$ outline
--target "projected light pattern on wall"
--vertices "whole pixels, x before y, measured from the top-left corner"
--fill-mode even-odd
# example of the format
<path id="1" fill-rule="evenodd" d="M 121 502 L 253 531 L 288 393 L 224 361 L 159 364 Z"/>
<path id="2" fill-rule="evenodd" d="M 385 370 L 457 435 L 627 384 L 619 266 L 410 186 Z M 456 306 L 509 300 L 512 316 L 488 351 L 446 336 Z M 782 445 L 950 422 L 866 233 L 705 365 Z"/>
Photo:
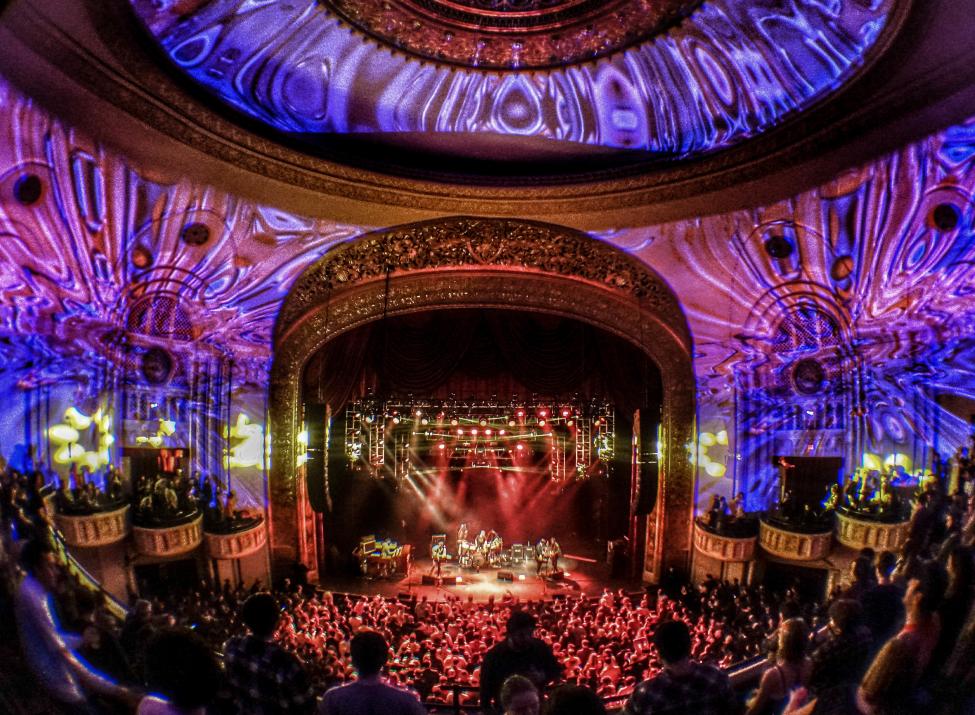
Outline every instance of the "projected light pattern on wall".
<path id="1" fill-rule="evenodd" d="M 749 508 L 761 508 L 776 491 L 775 454 L 844 457 L 846 468 L 895 462 L 912 471 L 929 464 L 931 445 L 946 455 L 969 440 L 968 416 L 975 411 L 975 238 L 972 227 L 975 184 L 975 119 L 835 178 L 827 184 L 774 205 L 695 220 L 601 233 L 599 238 L 620 247 L 659 271 L 681 301 L 694 337 L 699 437 L 689 449 L 697 464 L 701 495 L 746 491 Z M 0 84 L 0 405 L 0 453 L 9 458 L 15 445 L 33 442 L 73 407 L 89 418 L 102 404 L 120 432 L 111 451 L 135 444 L 136 426 L 171 421 L 199 467 L 240 476 L 253 503 L 260 503 L 266 443 L 264 424 L 272 323 L 285 296 L 301 271 L 330 247 L 370 230 L 293 216 L 184 181 L 169 184 L 145 180 L 136 167 L 51 118 L 7 86 Z M 85 452 L 103 451 L 93 440 Z"/>
<path id="2" fill-rule="evenodd" d="M 542 71 L 515 70 L 498 72 L 440 64 L 382 45 L 346 25 L 317 0 L 300 0 L 288 3 L 212 0 L 188 15 L 176 16 L 170 4 L 132 0 L 133 7 L 177 68 L 230 106 L 280 131 L 302 134 L 398 132 L 504 134 L 646 151 L 664 157 L 684 157 L 727 147 L 760 133 L 840 87 L 858 72 L 888 25 L 897 0 L 837 0 L 827 3 L 809 0 L 772 3 L 755 0 L 713 0 L 703 3 L 678 25 L 601 60 Z M 572 31 L 552 32 L 564 41 L 577 31 L 579 44 L 591 41 L 594 30 L 583 23 Z M 421 23 L 399 33 L 405 43 L 422 42 L 428 28 Z M 527 56 L 538 38 L 513 36 L 510 42 L 527 46 L 521 52 Z M 435 34 L 429 42 L 453 42 L 449 32 Z M 437 48 L 431 46 L 419 53 L 437 57 Z"/>

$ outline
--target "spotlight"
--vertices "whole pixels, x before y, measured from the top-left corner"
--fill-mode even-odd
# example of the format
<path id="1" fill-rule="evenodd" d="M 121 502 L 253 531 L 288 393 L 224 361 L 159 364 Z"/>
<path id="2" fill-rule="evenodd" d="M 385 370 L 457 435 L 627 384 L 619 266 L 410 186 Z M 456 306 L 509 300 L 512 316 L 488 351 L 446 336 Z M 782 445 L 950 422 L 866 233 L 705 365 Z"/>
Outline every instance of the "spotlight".
<path id="1" fill-rule="evenodd" d="M 458 436 L 463 436 L 464 432 L 464 430 L 462 429 L 457 429 L 456 433 L 457 433 Z"/>
<path id="2" fill-rule="evenodd" d="M 565 408 L 561 411 L 561 413 L 562 417 L 566 418 L 570 416 L 571 413 L 569 409 Z"/>
<path id="3" fill-rule="evenodd" d="M 523 418 L 525 415 L 525 411 L 522 409 L 518 409 L 515 414 L 519 418 Z"/>
<path id="4" fill-rule="evenodd" d="M 477 436 L 478 432 L 477 428 L 472 428 L 470 434 L 473 436 Z"/>
<path id="5" fill-rule="evenodd" d="M 543 427 L 546 425 L 546 421 L 543 419 L 539 419 L 538 421 L 538 425 L 541 427 Z"/>
<path id="6" fill-rule="evenodd" d="M 365 422 L 370 424 L 373 423 L 374 419 L 373 415 L 369 415 L 365 417 Z"/>
<path id="7" fill-rule="evenodd" d="M 506 432 L 504 429 L 500 429 L 498 433 L 499 436 L 505 436 Z"/>
<path id="8" fill-rule="evenodd" d="M 439 444 L 438 442 L 437 449 L 440 450 L 445 450 L 446 445 L 445 444 L 444 442 L 440 442 Z"/>
<path id="9" fill-rule="evenodd" d="M 573 420 L 569 419 L 568 421 L 567 419 L 566 425 L 570 427 L 574 424 Z"/>
<path id="10" fill-rule="evenodd" d="M 415 415 L 417 417 L 421 417 L 423 413 L 422 414 L 422 410 L 418 410 L 420 409 L 416 410 Z"/>
<path id="11" fill-rule="evenodd" d="M 400 418 L 397 416 L 392 419 L 394 424 L 399 424 L 400 422 Z"/>
<path id="12" fill-rule="evenodd" d="M 543 408 L 538 411 L 538 413 L 539 417 L 544 418 L 548 417 L 548 413 L 547 409 Z"/>
<path id="13" fill-rule="evenodd" d="M 508 426 L 511 427 L 515 427 L 516 425 L 516 421 L 512 419 L 508 421 Z"/>
<path id="14" fill-rule="evenodd" d="M 463 579 L 462 576 L 456 576 L 455 579 L 455 583 L 457 584 L 461 584 L 463 583 Z"/>
<path id="15" fill-rule="evenodd" d="M 479 420 L 479 424 L 481 427 L 485 427 L 487 425 L 487 421 L 484 417 Z"/>
<path id="16" fill-rule="evenodd" d="M 485 435 L 487 436 L 491 436 L 492 434 L 492 430 L 490 429 L 486 429 L 485 431 Z"/>
<path id="17" fill-rule="evenodd" d="M 526 579 L 525 575 L 523 574 L 519 574 L 518 576 L 518 580 L 521 581 L 525 581 Z"/>
<path id="18" fill-rule="evenodd" d="M 453 426 L 457 426 L 458 424 L 458 419 L 455 417 L 450 420 L 450 424 Z"/>
<path id="19" fill-rule="evenodd" d="M 427 425 L 429 424 L 429 420 L 425 417 L 421 419 L 421 424 L 423 425 Z"/>
<path id="20" fill-rule="evenodd" d="M 524 444 L 520 443 L 518 445 L 517 443 L 516 449 L 519 451 L 523 451 L 525 448 Z"/>

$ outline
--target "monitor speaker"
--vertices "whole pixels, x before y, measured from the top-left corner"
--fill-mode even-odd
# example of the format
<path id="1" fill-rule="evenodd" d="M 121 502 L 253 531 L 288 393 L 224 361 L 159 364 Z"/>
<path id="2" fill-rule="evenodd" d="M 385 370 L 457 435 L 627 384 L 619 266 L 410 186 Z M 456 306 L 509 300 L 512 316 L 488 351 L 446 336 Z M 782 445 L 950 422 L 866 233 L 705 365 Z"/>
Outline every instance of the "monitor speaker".
<path id="1" fill-rule="evenodd" d="M 497 578 L 499 581 L 512 582 L 514 581 L 514 573 L 511 571 L 499 570 L 497 574 Z"/>

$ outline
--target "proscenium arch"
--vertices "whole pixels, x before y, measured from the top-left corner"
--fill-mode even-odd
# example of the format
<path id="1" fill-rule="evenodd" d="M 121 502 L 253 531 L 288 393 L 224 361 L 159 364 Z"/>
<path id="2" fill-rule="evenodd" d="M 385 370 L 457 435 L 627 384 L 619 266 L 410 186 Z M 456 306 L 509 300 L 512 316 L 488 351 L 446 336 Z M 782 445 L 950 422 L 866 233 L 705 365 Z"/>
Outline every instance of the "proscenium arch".
<path id="1" fill-rule="evenodd" d="M 269 399 L 272 442 L 269 497 L 272 560 L 276 574 L 283 574 L 297 562 L 317 573 L 315 525 L 298 467 L 302 374 L 309 359 L 334 337 L 363 325 L 390 316 L 454 308 L 513 309 L 549 314 L 585 322 L 631 342 L 652 359 L 660 369 L 662 384 L 661 442 L 657 501 L 648 526 L 643 578 L 654 581 L 671 568 L 685 574 L 690 564 L 694 477 L 688 448 L 694 432 L 695 392 L 690 333 L 678 301 L 664 281 L 646 265 L 609 244 L 570 228 L 530 221 L 460 217 L 409 224 L 373 232 L 333 249 L 303 273 L 284 302 L 276 324 Z"/>

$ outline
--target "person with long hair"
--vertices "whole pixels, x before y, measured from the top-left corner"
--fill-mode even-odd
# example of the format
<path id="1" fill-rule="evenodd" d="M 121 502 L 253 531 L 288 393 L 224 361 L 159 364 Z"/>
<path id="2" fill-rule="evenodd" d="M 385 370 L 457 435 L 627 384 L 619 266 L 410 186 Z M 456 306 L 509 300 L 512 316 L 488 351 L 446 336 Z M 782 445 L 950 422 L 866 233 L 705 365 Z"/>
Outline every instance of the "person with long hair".
<path id="1" fill-rule="evenodd" d="M 763 675 L 756 693 L 749 702 L 746 715 L 770 715 L 781 713 L 789 698 L 790 691 L 808 685 L 812 671 L 812 662 L 806 653 L 809 635 L 809 630 L 805 622 L 800 618 L 793 618 L 782 621 L 778 630 L 778 645 L 775 662 Z"/>

